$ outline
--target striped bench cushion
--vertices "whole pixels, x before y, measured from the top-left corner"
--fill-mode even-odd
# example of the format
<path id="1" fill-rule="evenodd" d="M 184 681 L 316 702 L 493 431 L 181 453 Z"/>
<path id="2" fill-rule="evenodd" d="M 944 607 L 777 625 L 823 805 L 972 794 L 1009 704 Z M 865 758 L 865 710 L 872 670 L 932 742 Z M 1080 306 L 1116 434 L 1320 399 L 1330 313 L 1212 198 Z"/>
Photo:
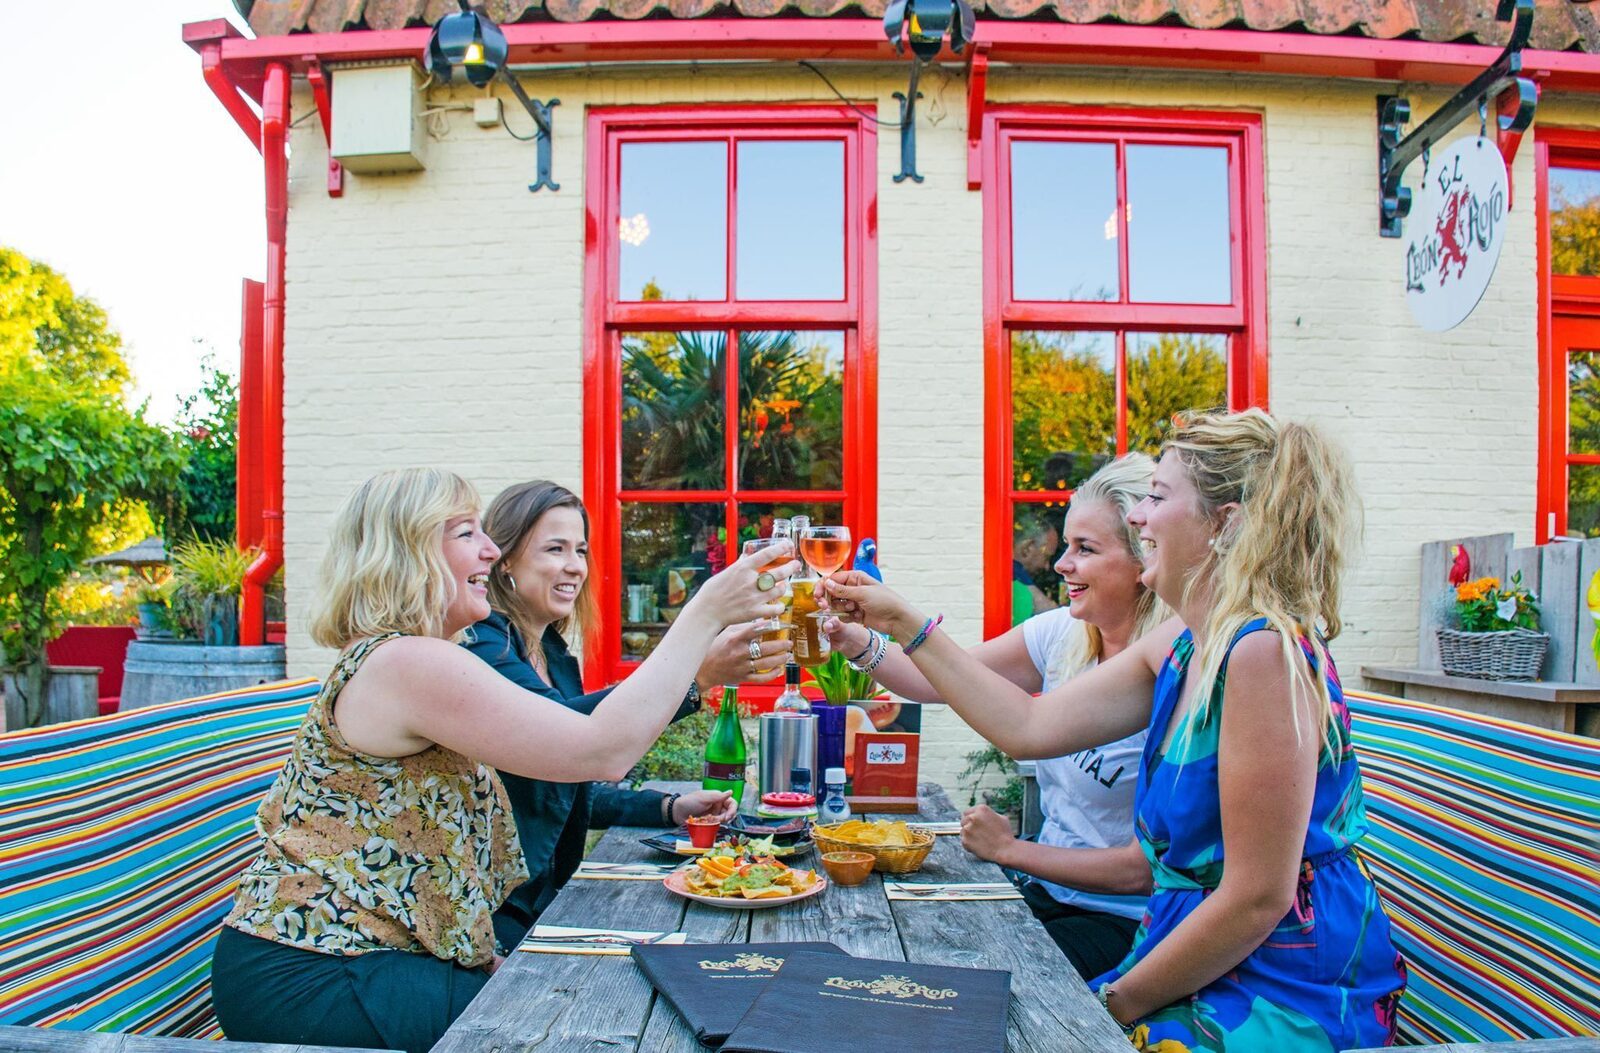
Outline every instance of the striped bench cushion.
<path id="1" fill-rule="evenodd" d="M 1414 701 L 1349 691 L 1349 701 L 1372 832 L 1362 847 L 1396 928 L 1395 941 L 1408 963 L 1411 979 L 1401 1009 L 1400 1036 L 1413 1042 L 1466 1042 L 1600 1034 L 1600 742 Z"/>
<path id="2" fill-rule="evenodd" d="M 282 764 L 319 684 L 307 678 L 140 709 L 122 714 L 0 736 L 0 999 L 0 1024 L 220 1038 L 209 997 L 210 947 L 230 904 L 237 876 L 258 849 L 253 823 L 256 807 Z"/>

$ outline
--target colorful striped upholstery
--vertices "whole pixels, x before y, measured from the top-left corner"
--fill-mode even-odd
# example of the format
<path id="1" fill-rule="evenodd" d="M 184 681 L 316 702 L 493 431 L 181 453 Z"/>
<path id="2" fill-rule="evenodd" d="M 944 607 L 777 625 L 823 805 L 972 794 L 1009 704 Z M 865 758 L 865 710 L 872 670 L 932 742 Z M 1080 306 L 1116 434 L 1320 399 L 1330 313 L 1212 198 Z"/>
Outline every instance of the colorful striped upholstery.
<path id="1" fill-rule="evenodd" d="M 1409 1041 L 1464 1042 L 1600 1034 L 1600 741 L 1413 701 L 1351 691 L 1345 695 L 1350 706 L 1372 832 L 1362 847 L 1396 927 L 1395 942 L 1409 963 L 1410 983 L 1401 1008 L 1400 1034 Z"/>
<path id="2" fill-rule="evenodd" d="M 280 768 L 319 684 L 310 679 L 278 683 L 0 736 L 0 996 L 0 1024 L 220 1038 L 209 1000 L 210 947 L 230 903 L 237 876 L 258 849 L 252 821 L 258 803 Z"/>

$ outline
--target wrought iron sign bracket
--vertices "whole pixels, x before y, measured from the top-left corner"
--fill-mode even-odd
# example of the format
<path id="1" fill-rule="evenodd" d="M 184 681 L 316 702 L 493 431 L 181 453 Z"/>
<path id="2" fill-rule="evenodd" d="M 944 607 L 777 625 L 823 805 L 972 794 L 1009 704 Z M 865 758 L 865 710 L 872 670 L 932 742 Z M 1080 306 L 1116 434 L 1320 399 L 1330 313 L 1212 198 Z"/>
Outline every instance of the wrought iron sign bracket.
<path id="1" fill-rule="evenodd" d="M 900 102 L 899 121 L 901 152 L 901 171 L 893 176 L 893 182 L 900 183 L 908 178 L 917 183 L 922 183 L 925 178 L 916 171 L 915 102 L 922 97 L 918 85 L 922 61 L 913 57 L 909 86 L 905 93 L 896 92 L 891 96 Z"/>
<path id="2" fill-rule="evenodd" d="M 1489 107 L 1494 109 L 1497 147 L 1514 154 L 1522 133 L 1532 124 L 1539 93 L 1534 81 L 1522 75 L 1522 50 L 1530 34 L 1534 12 L 1534 0 L 1500 0 L 1495 19 L 1514 22 L 1509 43 L 1495 61 L 1403 139 L 1400 131 L 1410 118 L 1410 101 L 1402 97 L 1380 96 L 1378 102 L 1379 231 L 1382 237 L 1400 238 L 1404 219 L 1413 204 L 1411 191 L 1400 183 L 1406 166 L 1425 153 L 1461 122 L 1477 112 L 1487 121 Z"/>
<path id="3" fill-rule="evenodd" d="M 554 192 L 561 188 L 552 180 L 552 152 L 553 130 L 550 110 L 561 102 L 557 97 L 546 103 L 541 103 L 529 97 L 516 77 L 504 67 L 500 68 L 499 73 L 518 100 L 534 120 L 537 130 L 534 137 L 537 149 L 537 170 L 536 179 L 528 188 L 530 192 L 536 192 L 545 186 Z"/>
<path id="4" fill-rule="evenodd" d="M 982 189 L 982 145 L 984 113 L 986 104 L 986 84 L 989 61 L 989 42 L 973 42 L 969 51 L 967 67 L 968 84 L 967 89 L 967 185 L 969 191 Z"/>
<path id="5" fill-rule="evenodd" d="M 327 192 L 330 198 L 341 198 L 343 193 L 344 173 L 342 165 L 331 155 L 331 100 L 329 79 L 317 56 L 305 56 L 307 78 L 310 86 L 330 150 L 328 159 L 327 182 Z"/>

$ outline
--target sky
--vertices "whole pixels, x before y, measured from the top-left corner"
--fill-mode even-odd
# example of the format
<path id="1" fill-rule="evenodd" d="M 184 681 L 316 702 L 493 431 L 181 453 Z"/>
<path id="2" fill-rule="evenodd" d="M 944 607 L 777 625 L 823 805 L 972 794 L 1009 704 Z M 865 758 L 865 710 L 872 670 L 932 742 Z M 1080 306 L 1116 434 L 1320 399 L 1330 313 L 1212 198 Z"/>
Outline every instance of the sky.
<path id="1" fill-rule="evenodd" d="M 170 422 L 183 395 L 199 388 L 201 356 L 210 351 L 223 369 L 237 376 L 241 278 L 262 278 L 265 252 L 262 167 L 259 155 L 201 78 L 199 56 L 181 42 L 183 23 L 224 17 L 245 28 L 228 0 L 76 0 L 15 8 L 0 46 L 11 87 L 0 111 L 0 242 L 49 265 L 107 312 L 112 328 L 121 334 L 135 380 L 135 402 L 148 400 L 151 419 Z"/>

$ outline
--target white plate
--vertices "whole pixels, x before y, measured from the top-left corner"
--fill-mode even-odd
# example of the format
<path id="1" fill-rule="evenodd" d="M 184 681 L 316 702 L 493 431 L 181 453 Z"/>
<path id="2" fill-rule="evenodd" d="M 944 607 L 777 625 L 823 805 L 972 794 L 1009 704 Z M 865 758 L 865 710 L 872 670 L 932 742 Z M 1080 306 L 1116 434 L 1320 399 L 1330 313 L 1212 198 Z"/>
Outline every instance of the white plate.
<path id="1" fill-rule="evenodd" d="M 666 888 L 675 894 L 691 900 L 724 909 L 745 910 L 760 909 L 779 906 L 799 901 L 821 892 L 829 884 L 822 874 L 814 872 L 814 884 L 804 891 L 782 898 L 774 897 L 751 899 L 741 897 L 723 897 L 707 896 L 690 891 L 686 884 L 684 871 L 679 869 L 662 880 Z"/>

